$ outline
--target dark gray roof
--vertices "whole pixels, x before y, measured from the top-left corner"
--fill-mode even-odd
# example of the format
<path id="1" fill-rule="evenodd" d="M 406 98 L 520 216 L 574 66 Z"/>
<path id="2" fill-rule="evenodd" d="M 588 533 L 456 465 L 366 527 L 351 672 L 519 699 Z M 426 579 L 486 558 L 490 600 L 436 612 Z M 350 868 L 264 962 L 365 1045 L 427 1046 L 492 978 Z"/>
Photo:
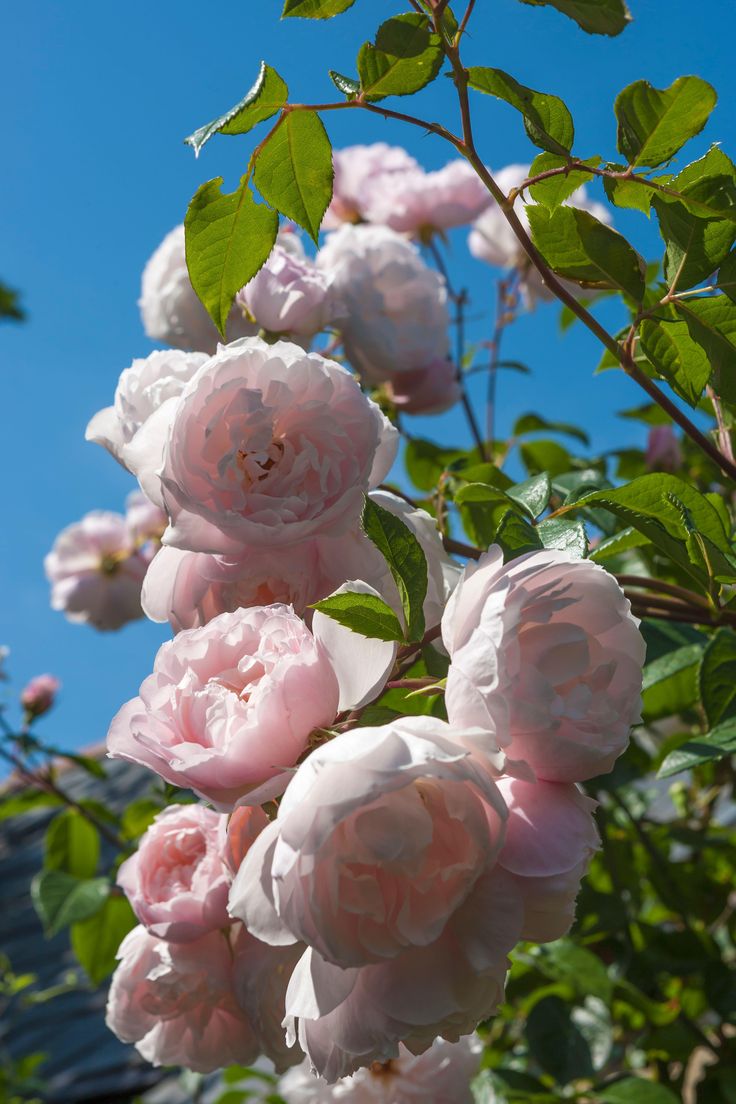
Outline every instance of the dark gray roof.
<path id="1" fill-rule="evenodd" d="M 16 1059 L 39 1051 L 48 1056 L 38 1073 L 46 1088 L 42 1098 L 50 1104 L 129 1101 L 167 1076 L 144 1061 L 132 1047 L 121 1044 L 104 1025 L 104 1014 L 107 986 L 97 989 L 84 981 L 85 974 L 70 952 L 68 931 L 46 940 L 30 899 L 30 882 L 42 865 L 44 833 L 57 808 L 38 810 L 0 822 L 0 884 L 2 888 L 2 908 L 0 912 L 0 951 L 9 957 L 14 974 L 35 973 L 40 990 L 60 983 L 69 970 L 78 970 L 82 987 L 40 1004 L 24 1006 L 22 998 L 16 998 L 0 1024 L 0 1046 Z M 131 800 L 148 792 L 156 782 L 152 773 L 124 762 L 105 760 L 106 780 L 96 779 L 77 767 L 65 769 L 59 781 L 74 799 L 89 798 L 104 802 L 111 809 L 120 810 Z M 156 1092 L 156 1102 L 180 1099 L 178 1093 Z M 103 862 L 112 857 L 111 850 L 103 851 Z"/>

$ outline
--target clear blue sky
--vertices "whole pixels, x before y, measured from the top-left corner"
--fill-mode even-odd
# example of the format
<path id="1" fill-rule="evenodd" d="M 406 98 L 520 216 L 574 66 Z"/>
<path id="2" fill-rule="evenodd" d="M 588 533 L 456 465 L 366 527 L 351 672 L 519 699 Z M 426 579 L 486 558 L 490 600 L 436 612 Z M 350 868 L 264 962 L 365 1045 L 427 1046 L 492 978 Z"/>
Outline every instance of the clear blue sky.
<path id="1" fill-rule="evenodd" d="M 237 101 L 252 83 L 261 57 L 277 68 L 300 100 L 335 98 L 327 69 L 353 73 L 356 49 L 400 4 L 383 0 L 358 0 L 352 11 L 328 24 L 278 20 L 279 0 L 243 4 L 186 0 L 129 0 L 125 5 L 36 0 L 6 7 L 0 49 L 3 114 L 0 278 L 21 289 L 30 320 L 23 326 L 0 326 L 0 361 L 6 398 L 1 439 L 5 511 L 1 562 L 0 642 L 12 647 L 9 667 L 17 689 L 34 673 L 49 670 L 65 683 L 59 709 L 42 724 L 48 738 L 72 748 L 104 738 L 110 717 L 147 674 L 165 629 L 141 621 L 113 635 L 71 624 L 50 609 L 41 560 L 59 530 L 93 508 L 119 509 L 132 481 L 102 450 L 84 442 L 84 426 L 92 413 L 110 402 L 119 371 L 151 349 L 140 324 L 136 303 L 142 265 L 165 233 L 180 220 L 198 184 L 220 174 L 234 187 L 250 150 L 249 138 L 216 138 L 197 162 L 181 138 Z M 563 96 L 574 113 L 578 153 L 615 156 L 614 96 L 627 82 L 644 77 L 661 88 L 680 75 L 694 72 L 714 82 L 721 99 L 705 134 L 691 145 L 693 157 L 718 140 L 734 155 L 736 75 L 732 61 L 736 8 L 681 0 L 630 0 L 635 21 L 618 40 L 590 37 L 552 9 L 531 7 L 514 0 L 479 0 L 466 49 L 467 62 L 500 66 L 528 85 Z M 533 377 L 506 374 L 500 389 L 499 429 L 507 432 L 517 414 L 529 410 L 590 425 L 598 450 L 643 442 L 643 429 L 615 418 L 615 411 L 642 401 L 635 387 L 615 371 L 593 379 L 599 349 L 579 326 L 561 338 L 555 307 L 545 307 L 518 323 L 507 336 L 504 355 L 529 363 Z M 381 139 L 403 144 L 430 169 L 444 164 L 451 152 L 436 139 L 376 118 L 337 113 L 327 120 L 334 145 Z M 510 108 L 484 97 L 476 102 L 477 138 L 486 162 L 495 168 L 534 156 L 518 117 Z M 467 257 L 461 236 L 454 249 L 454 271 L 473 294 L 474 310 L 481 314 L 494 295 L 491 271 Z M 412 102 L 412 111 L 454 122 L 447 85 L 442 78 Z M 616 213 L 616 224 L 648 255 L 658 254 L 657 235 L 642 216 Z M 414 431 L 443 441 L 458 436 L 460 419 L 455 414 L 439 419 L 413 419 Z M 488 335 L 488 315 L 474 325 L 472 337 Z"/>

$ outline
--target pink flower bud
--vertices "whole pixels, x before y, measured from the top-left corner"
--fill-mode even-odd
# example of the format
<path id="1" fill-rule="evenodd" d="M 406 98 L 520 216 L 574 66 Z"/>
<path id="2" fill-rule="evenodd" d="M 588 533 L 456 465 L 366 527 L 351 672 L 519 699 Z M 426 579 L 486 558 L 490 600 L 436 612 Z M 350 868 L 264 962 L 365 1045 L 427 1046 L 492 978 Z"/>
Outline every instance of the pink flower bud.
<path id="1" fill-rule="evenodd" d="M 21 693 L 21 703 L 27 714 L 33 718 L 40 716 L 50 710 L 54 703 L 56 695 L 61 685 L 60 681 L 51 674 L 41 674 L 31 679 Z"/>

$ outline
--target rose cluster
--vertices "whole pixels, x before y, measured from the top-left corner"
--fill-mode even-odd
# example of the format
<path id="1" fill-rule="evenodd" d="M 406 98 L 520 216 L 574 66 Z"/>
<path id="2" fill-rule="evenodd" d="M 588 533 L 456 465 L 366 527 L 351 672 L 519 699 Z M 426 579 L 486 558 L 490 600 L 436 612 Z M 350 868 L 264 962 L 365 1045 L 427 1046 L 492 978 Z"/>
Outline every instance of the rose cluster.
<path id="1" fill-rule="evenodd" d="M 317 332 L 333 326 L 363 384 L 386 384 L 399 406 L 405 383 L 427 410 L 458 382 L 447 351 L 447 286 L 424 262 L 417 242 L 475 217 L 488 203 L 462 164 L 426 174 L 402 152 L 380 146 L 342 151 L 328 221 L 336 228 L 313 263 L 291 233 L 283 231 L 270 260 L 236 298 L 233 341 L 213 347 L 192 301 L 177 234 L 168 238 L 145 272 L 143 306 L 148 332 L 178 347 L 137 360 L 121 375 L 112 406 L 93 417 L 87 432 L 139 481 L 125 518 L 96 512 L 62 534 L 47 561 L 57 607 L 106 629 L 144 612 L 174 628 L 137 695 L 117 712 L 108 735 L 109 755 L 143 765 L 186 794 L 157 817 L 117 876 L 139 922 L 122 943 L 106 1010 L 109 1027 L 151 1062 L 206 1071 L 267 1056 L 283 1076 L 286 1100 L 464 1101 L 478 1058 L 476 1028 L 502 1001 L 509 953 L 520 940 L 553 941 L 570 929 L 581 879 L 597 843 L 593 804 L 577 784 L 611 769 L 639 715 L 644 645 L 622 589 L 600 566 L 559 551 L 534 551 L 506 563 L 495 546 L 463 569 L 448 556 L 432 517 L 381 487 L 397 452 L 397 431 L 347 368 L 308 346 Z M 363 636 L 313 607 L 322 597 L 347 591 L 381 598 L 403 620 L 402 596 L 385 559 L 360 526 L 367 495 L 412 533 L 427 562 L 424 642 L 447 667 L 443 717 L 365 714 L 423 646 Z M 239 325 L 261 331 L 237 337 Z"/>

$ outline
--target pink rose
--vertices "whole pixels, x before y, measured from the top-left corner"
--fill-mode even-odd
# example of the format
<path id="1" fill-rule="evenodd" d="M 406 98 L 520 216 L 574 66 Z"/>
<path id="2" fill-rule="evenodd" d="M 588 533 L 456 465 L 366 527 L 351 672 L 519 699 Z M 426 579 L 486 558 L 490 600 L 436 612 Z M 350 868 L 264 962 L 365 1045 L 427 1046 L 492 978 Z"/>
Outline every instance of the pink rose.
<path id="1" fill-rule="evenodd" d="M 396 586 L 383 557 L 358 527 L 339 537 L 318 538 L 283 549 L 244 548 L 238 556 L 218 556 L 163 547 L 153 559 L 144 583 L 142 599 L 145 612 L 153 621 L 169 621 L 175 631 L 202 625 L 221 612 L 276 602 L 293 605 L 297 613 L 311 621 L 309 606 L 330 594 L 349 579 L 361 579 L 372 585 L 400 614 L 401 604 Z M 415 509 L 393 494 L 374 490 L 370 498 L 402 519 L 419 539 L 428 563 L 428 587 L 424 608 L 427 627 L 438 625 L 459 569 L 445 551 L 434 520 L 424 510 Z"/>
<path id="2" fill-rule="evenodd" d="M 395 958 L 367 966 L 346 969 L 330 964 L 311 948 L 301 958 L 289 982 L 286 997 L 287 1042 L 296 1037 L 318 1073 L 330 1083 L 364 1066 L 398 1059 L 402 1042 L 416 1055 L 430 1048 L 438 1034 L 452 1042 L 474 1031 L 477 1024 L 494 1013 L 503 997 L 509 952 L 520 938 L 524 915 L 523 901 L 517 881 L 502 868 L 489 865 L 436 941 L 428 946 L 410 948 Z"/>
<path id="3" fill-rule="evenodd" d="M 195 350 L 210 354 L 214 352 L 221 338 L 216 328 L 192 287 L 186 263 L 184 225 L 179 225 L 169 232 L 148 261 L 143 272 L 141 296 L 138 303 L 146 335 L 152 339 L 182 350 Z M 233 305 L 227 324 L 227 341 L 254 334 L 257 328 L 243 316 L 242 310 Z"/>
<path id="4" fill-rule="evenodd" d="M 489 204 L 474 224 L 468 239 L 469 249 L 472 255 L 494 267 L 505 269 L 518 268 L 521 274 L 521 289 L 529 307 L 533 307 L 538 300 L 550 300 L 554 297 L 544 284 L 538 271 L 532 266 L 517 237 L 495 200 L 491 199 Z M 494 179 L 506 195 L 530 176 L 530 164 L 512 164 L 494 174 Z M 610 224 L 611 218 L 606 207 L 589 199 L 585 189 L 582 185 L 563 203 L 587 211 L 604 224 Z M 514 203 L 514 210 L 523 226 L 528 232 L 529 222 L 525 208 L 530 204 L 530 196 L 526 193 L 517 197 Z M 580 284 L 563 279 L 562 283 L 577 295 L 581 293 Z"/>
<path id="5" fill-rule="evenodd" d="M 504 567 L 501 550 L 494 546 L 475 564 L 469 564 L 449 601 L 442 620 L 443 641 L 451 659 L 445 699 L 451 725 L 485 729 L 492 749 L 499 743 L 511 760 L 524 760 L 541 780 L 560 782 L 581 781 L 609 771 L 627 745 L 630 727 L 640 719 L 642 668 L 646 649 L 629 603 L 615 579 L 593 561 L 574 559 L 564 552 L 546 550 L 522 555 Z"/>
<path id="6" fill-rule="evenodd" d="M 27 683 L 20 695 L 20 700 L 24 710 L 30 718 L 35 718 L 44 714 L 52 708 L 61 683 L 55 676 L 48 674 L 42 674 L 34 677 Z"/>
<path id="7" fill-rule="evenodd" d="M 171 805 L 158 815 L 141 839 L 137 851 L 120 866 L 117 881 L 124 891 L 138 919 L 152 935 L 173 942 L 190 942 L 228 925 L 227 902 L 231 877 L 221 855 L 221 824 L 226 818 L 201 805 Z"/>
<path id="8" fill-rule="evenodd" d="M 355 368 L 372 384 L 390 380 L 401 373 L 424 370 L 449 354 L 447 291 L 443 278 L 425 263 L 416 247 L 396 232 L 380 226 L 345 226 L 328 237 L 317 258 L 317 265 L 334 274 L 335 286 L 347 312 L 337 325 L 343 338 L 346 355 Z"/>
<path id="9" fill-rule="evenodd" d="M 114 974 L 108 997 L 106 1024 L 121 1041 L 134 1044 L 141 1055 L 155 1066 L 181 1066 L 204 1073 L 234 1064 L 250 1065 L 259 1055 L 260 1045 L 252 1024 L 235 999 L 232 983 L 232 951 L 229 937 L 220 932 L 213 932 L 193 942 L 180 944 L 161 941 L 139 926 L 126 936 L 118 952 L 120 963 Z"/>
<path id="10" fill-rule="evenodd" d="M 417 163 L 403 148 L 390 146 L 384 143 L 376 143 L 372 145 L 357 145 L 333 151 L 334 178 L 332 199 L 322 222 L 322 229 L 334 229 L 344 222 L 354 223 L 363 220 L 364 192 L 372 177 L 377 174 L 390 174 L 419 167 Z"/>
<path id="11" fill-rule="evenodd" d="M 498 857 L 498 865 L 513 876 L 524 903 L 524 925 L 520 938 L 544 943 L 560 938 L 567 933 L 574 919 L 575 902 L 582 878 L 600 841 L 592 815 L 597 803 L 584 795 L 574 785 L 545 782 L 530 783 L 519 779 L 505 777 L 496 780 L 509 812 L 504 843 Z"/>
<path id="12" fill-rule="evenodd" d="M 287 1040 L 283 1024 L 285 1013 L 285 994 L 289 979 L 304 950 L 300 944 L 278 947 L 269 946 L 251 936 L 239 923 L 236 927 L 239 933 L 235 942 L 232 970 L 232 983 L 238 1005 L 247 1016 L 257 1035 L 262 1053 L 272 1061 L 278 1073 L 302 1061 L 303 1051 L 294 1039 Z"/>
<path id="13" fill-rule="evenodd" d="M 122 465 L 138 477 L 148 496 L 161 504 L 159 482 L 153 473 L 160 467 L 163 453 L 160 426 L 168 424 L 169 412 L 191 378 L 207 359 L 203 353 L 186 353 L 176 349 L 152 352 L 148 357 L 133 360 L 131 366 L 122 372 L 115 393 L 114 404 L 99 411 L 90 421 L 86 430 L 86 439 L 102 445 Z"/>
<path id="14" fill-rule="evenodd" d="M 677 472 L 683 464 L 683 456 L 681 446 L 678 438 L 671 425 L 655 425 L 649 429 L 645 459 L 646 466 L 650 470 L 658 470 L 668 472 Z"/>
<path id="15" fill-rule="evenodd" d="M 222 861 L 232 877 L 236 874 L 245 856 L 259 834 L 269 823 L 268 817 L 260 806 L 240 806 L 235 808 L 230 816 L 220 818 L 220 829 L 219 850 Z"/>
<path id="16" fill-rule="evenodd" d="M 451 408 L 460 400 L 461 390 L 456 367 L 449 357 L 442 357 L 430 362 L 423 368 L 395 373 L 388 385 L 389 394 L 394 404 L 402 411 L 411 414 L 439 414 Z"/>
<path id="17" fill-rule="evenodd" d="M 158 549 L 161 537 L 168 523 L 168 518 L 161 508 L 154 503 L 142 492 L 134 491 L 127 496 L 125 518 L 128 530 L 133 540 L 138 544 L 145 544 L 151 540 Z"/>
<path id="18" fill-rule="evenodd" d="M 223 810 L 231 808 L 241 797 L 291 768 L 305 749 L 312 729 L 332 723 L 338 710 L 339 690 L 338 678 L 323 647 L 289 607 L 275 605 L 219 615 L 202 628 L 185 631 L 159 649 L 152 674 L 142 684 L 139 697 L 127 703 L 114 718 L 108 736 L 109 756 L 143 764 L 174 785 L 191 788 Z"/>
<path id="19" fill-rule="evenodd" d="M 146 547 L 139 548 L 122 515 L 106 511 L 93 511 L 61 532 L 44 561 L 46 575 L 51 585 L 51 604 L 53 609 L 63 611 L 70 621 L 90 623 L 99 630 L 112 630 L 142 616 L 141 588 L 152 554 Z"/>
<path id="20" fill-rule="evenodd" d="M 316 267 L 313 262 L 277 244 L 265 264 L 238 295 L 236 301 L 250 312 L 260 327 L 272 334 L 289 334 L 310 338 L 330 325 L 340 313 L 340 304 L 334 290 L 334 281 L 331 275 Z"/>
<path id="21" fill-rule="evenodd" d="M 344 533 L 360 516 L 364 493 L 387 475 L 397 449 L 397 434 L 378 409 L 362 392 L 350 374 L 336 363 L 282 341 L 269 346 L 256 338 L 225 345 L 200 369 L 183 392 L 167 428 L 161 482 L 171 523 L 163 542 L 194 551 L 237 555 L 244 545 L 274 548 L 294 544 L 314 536 Z"/>
<path id="22" fill-rule="evenodd" d="M 365 186 L 364 216 L 368 222 L 380 224 L 425 240 L 440 232 L 471 222 L 493 201 L 490 194 L 468 161 L 457 160 L 434 172 L 426 172 L 418 166 L 404 171 L 373 175 Z"/>
<path id="23" fill-rule="evenodd" d="M 233 883 L 229 908 L 258 939 L 278 945 L 301 940 L 341 968 L 397 958 L 406 948 L 427 946 L 439 937 L 450 918 L 464 902 L 501 845 L 505 808 L 491 777 L 449 738 L 450 730 L 445 723 L 428 717 L 400 718 L 381 728 L 362 728 L 342 734 L 311 753 L 293 777 L 280 804 L 277 817 L 257 838 Z"/>
<path id="24" fill-rule="evenodd" d="M 478 1035 L 469 1035 L 452 1044 L 438 1037 L 429 1049 L 417 1057 L 403 1046 L 399 1045 L 398 1058 L 358 1071 L 353 1077 L 341 1079 L 332 1086 L 312 1073 L 307 1060 L 284 1075 L 278 1085 L 279 1095 L 289 1104 L 329 1104 L 340 1101 L 346 1104 L 425 1104 L 472 1104 L 473 1100 L 470 1084 L 478 1069 L 483 1046 Z"/>

